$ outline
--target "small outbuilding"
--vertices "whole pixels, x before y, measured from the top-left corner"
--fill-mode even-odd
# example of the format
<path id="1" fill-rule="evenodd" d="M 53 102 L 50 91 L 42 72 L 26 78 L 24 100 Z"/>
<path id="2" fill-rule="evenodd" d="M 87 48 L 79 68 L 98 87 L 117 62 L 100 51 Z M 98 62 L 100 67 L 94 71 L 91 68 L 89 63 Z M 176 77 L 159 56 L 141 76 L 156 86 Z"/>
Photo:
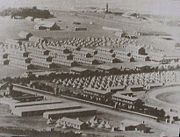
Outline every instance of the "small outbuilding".
<path id="1" fill-rule="evenodd" d="M 74 30 L 77 31 L 87 31 L 87 28 L 85 27 L 75 27 Z"/>
<path id="2" fill-rule="evenodd" d="M 149 127 L 147 127 L 143 124 L 139 124 L 141 125 L 136 126 L 135 130 L 143 133 L 150 133 L 151 128 Z"/>
<path id="3" fill-rule="evenodd" d="M 27 21 L 34 21 L 34 17 L 29 16 L 25 18 Z"/>
<path id="4" fill-rule="evenodd" d="M 102 64 L 97 66 L 98 71 L 106 73 L 114 73 L 119 72 L 118 69 L 117 69 L 114 67 L 107 64 Z"/>
<path id="5" fill-rule="evenodd" d="M 33 36 L 29 38 L 29 41 L 36 42 L 45 40 L 44 39 L 44 38 L 36 36 Z"/>
<path id="6" fill-rule="evenodd" d="M 22 31 L 18 34 L 19 36 L 19 37 L 25 40 L 29 40 L 29 38 L 33 36 L 32 33 L 23 31 Z"/>
<path id="7" fill-rule="evenodd" d="M 61 120 L 60 118 L 60 123 L 61 125 L 65 125 L 65 126 L 77 129 L 82 130 L 80 129 L 85 129 L 86 128 L 86 124 L 78 119 L 77 117 L 77 119 L 73 119 L 65 117 L 64 116 Z"/>
<path id="8" fill-rule="evenodd" d="M 43 30 L 52 30 L 50 31 L 55 30 L 60 30 L 60 28 L 55 22 L 51 22 L 48 21 L 44 22 L 40 22 L 34 26 L 34 29 Z"/>
<path id="9" fill-rule="evenodd" d="M 79 67 L 74 67 L 70 69 L 71 72 L 77 74 L 82 74 L 83 75 L 88 73 L 91 72 L 87 69 Z"/>
<path id="10" fill-rule="evenodd" d="M 144 86 L 140 85 L 134 85 L 132 86 L 128 86 L 128 89 L 135 92 L 138 91 L 143 91 L 144 90 Z"/>
<path id="11" fill-rule="evenodd" d="M 122 121 L 121 120 L 120 128 L 119 126 L 120 130 L 125 131 L 135 131 L 135 128 L 142 123 L 134 121 L 126 119 Z"/>

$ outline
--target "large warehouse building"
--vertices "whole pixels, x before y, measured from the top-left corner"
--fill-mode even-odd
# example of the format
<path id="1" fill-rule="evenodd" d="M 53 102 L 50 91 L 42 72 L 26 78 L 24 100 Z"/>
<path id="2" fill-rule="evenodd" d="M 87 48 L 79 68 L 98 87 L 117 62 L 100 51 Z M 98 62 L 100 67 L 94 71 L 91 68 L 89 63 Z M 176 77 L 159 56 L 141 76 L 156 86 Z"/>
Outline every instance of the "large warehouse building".
<path id="1" fill-rule="evenodd" d="M 76 104 L 65 103 L 61 103 L 59 104 L 53 104 L 41 105 L 31 106 L 19 107 L 12 109 L 12 113 L 15 115 L 24 117 L 27 116 L 42 116 L 44 112 L 50 111 L 63 110 L 74 109 L 81 108 L 81 106 Z"/>
<path id="2" fill-rule="evenodd" d="M 95 109 L 87 108 L 80 108 L 78 109 L 62 110 L 57 111 L 53 111 L 45 112 L 43 115 L 44 118 L 49 119 L 49 118 L 56 119 L 66 116 L 64 117 L 75 117 L 91 115 L 95 115 L 96 111 Z"/>
<path id="3" fill-rule="evenodd" d="M 26 102 L 16 103 L 11 106 L 11 109 L 14 109 L 20 107 L 25 107 L 32 106 L 43 105 L 54 104 L 58 104 L 63 102 L 58 100 L 57 101 L 55 100 L 43 100 L 41 101 L 37 101 L 33 102 L 35 101 L 31 102 Z"/>

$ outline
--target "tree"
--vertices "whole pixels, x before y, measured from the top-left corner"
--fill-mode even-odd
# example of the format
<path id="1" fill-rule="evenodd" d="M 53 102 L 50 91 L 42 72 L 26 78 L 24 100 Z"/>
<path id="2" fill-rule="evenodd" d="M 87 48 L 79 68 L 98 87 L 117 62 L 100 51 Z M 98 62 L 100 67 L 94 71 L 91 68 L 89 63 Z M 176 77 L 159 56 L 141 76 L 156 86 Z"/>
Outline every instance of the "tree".
<path id="1" fill-rule="evenodd" d="M 135 103 L 134 105 L 136 110 L 140 110 L 138 109 L 143 108 L 144 102 L 142 100 L 138 99 Z"/>
<path id="2" fill-rule="evenodd" d="M 165 113 L 164 109 L 161 109 L 159 112 L 159 117 L 164 118 L 165 117 Z"/>
<path id="3" fill-rule="evenodd" d="M 33 10 L 37 10 L 37 7 L 35 6 L 32 7 Z"/>

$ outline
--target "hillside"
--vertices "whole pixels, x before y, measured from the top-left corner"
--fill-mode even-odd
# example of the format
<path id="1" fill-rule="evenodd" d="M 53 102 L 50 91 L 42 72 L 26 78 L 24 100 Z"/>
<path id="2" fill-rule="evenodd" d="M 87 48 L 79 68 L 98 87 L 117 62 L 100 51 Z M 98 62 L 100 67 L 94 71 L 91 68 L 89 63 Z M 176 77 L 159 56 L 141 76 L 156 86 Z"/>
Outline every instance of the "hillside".
<path id="1" fill-rule="evenodd" d="M 38 9 L 35 7 L 31 8 L 10 8 L 6 9 L 1 12 L 0 11 L 0 16 L 10 16 L 12 17 L 17 16 L 21 16 L 25 18 L 25 17 L 30 16 L 36 18 L 49 18 L 54 16 L 50 14 L 49 10 L 42 10 Z"/>

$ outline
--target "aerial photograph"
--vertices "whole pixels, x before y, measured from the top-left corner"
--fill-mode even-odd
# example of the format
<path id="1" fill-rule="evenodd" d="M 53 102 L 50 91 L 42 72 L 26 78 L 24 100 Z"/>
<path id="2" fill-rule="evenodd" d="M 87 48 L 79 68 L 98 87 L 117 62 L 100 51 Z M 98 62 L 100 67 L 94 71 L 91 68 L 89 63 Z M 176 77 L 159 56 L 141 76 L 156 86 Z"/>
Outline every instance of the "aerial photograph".
<path id="1" fill-rule="evenodd" d="M 0 137 L 180 137 L 180 0 L 0 0 Z"/>

